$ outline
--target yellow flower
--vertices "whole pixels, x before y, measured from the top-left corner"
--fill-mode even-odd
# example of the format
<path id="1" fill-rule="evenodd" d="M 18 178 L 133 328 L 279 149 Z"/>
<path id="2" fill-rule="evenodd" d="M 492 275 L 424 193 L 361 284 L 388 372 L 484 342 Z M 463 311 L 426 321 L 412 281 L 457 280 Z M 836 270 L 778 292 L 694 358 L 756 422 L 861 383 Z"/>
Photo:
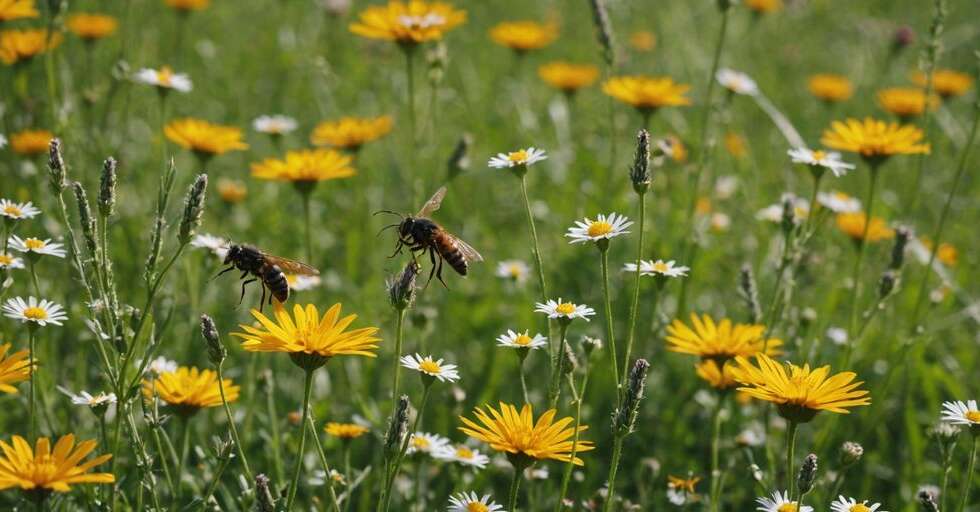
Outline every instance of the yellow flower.
<path id="1" fill-rule="evenodd" d="M 724 143 L 727 151 L 734 157 L 740 159 L 745 157 L 748 153 L 747 145 L 744 137 L 734 132 L 729 132 L 725 134 Z"/>
<path id="2" fill-rule="evenodd" d="M 581 88 L 589 86 L 595 82 L 599 75 L 599 70 L 596 66 L 589 64 L 577 64 L 560 61 L 554 61 L 539 67 L 538 72 L 540 78 L 550 85 L 567 93 L 572 93 Z"/>
<path id="3" fill-rule="evenodd" d="M 464 417 L 459 417 L 465 426 L 459 428 L 462 432 L 475 439 L 488 443 L 494 450 L 501 451 L 514 456 L 539 460 L 551 459 L 566 462 L 570 461 L 573 441 L 576 429 L 568 426 L 573 422 L 573 418 L 567 417 L 554 421 L 557 410 L 553 409 L 547 410 L 535 423 L 531 405 L 525 404 L 519 413 L 515 406 L 501 402 L 499 411 L 488 405 L 485 411 L 478 407 L 474 409 L 475 417 L 482 425 Z M 576 448 L 577 453 L 588 451 L 595 448 L 592 442 L 579 439 Z M 585 465 L 580 458 L 576 457 L 571 461 L 576 465 Z M 587 426 L 578 426 L 578 433 L 587 430 Z"/>
<path id="4" fill-rule="evenodd" d="M 236 204 L 242 202 L 247 196 L 248 191 L 246 184 L 239 180 L 233 180 L 225 178 L 218 179 L 217 187 L 219 196 L 225 203 Z"/>
<path id="5" fill-rule="evenodd" d="M 558 36 L 557 26 L 551 23 L 543 24 L 528 20 L 502 22 L 491 28 L 489 32 L 491 39 L 496 43 L 519 52 L 523 52 L 542 48 L 553 42 Z"/>
<path id="6" fill-rule="evenodd" d="M 413 45 L 442 38 L 445 33 L 466 21 L 466 11 L 457 10 L 450 4 L 439 2 L 429 2 L 421 0 L 411 0 L 407 2 L 393 0 L 383 6 L 370 6 L 360 13 L 358 22 L 350 24 L 349 29 L 352 33 L 368 38 L 392 41 L 407 45 Z"/>
<path id="7" fill-rule="evenodd" d="M 15 394 L 19 391 L 10 384 L 13 384 L 30 379 L 31 370 L 29 360 L 29 350 L 23 350 L 7 355 L 12 345 L 9 343 L 0 345 L 0 392 L 11 394 Z"/>
<path id="8" fill-rule="evenodd" d="M 955 266 L 958 262 L 958 251 L 955 246 L 946 242 L 941 242 L 936 252 L 936 258 L 942 263 L 948 266 Z M 922 237 L 920 240 L 921 244 L 930 252 L 933 250 L 934 244 L 932 240 L 926 237 Z"/>
<path id="9" fill-rule="evenodd" d="M 631 33 L 629 40 L 630 45 L 635 49 L 641 51 L 652 51 L 656 46 L 656 37 L 654 33 L 649 31 L 639 31 Z"/>
<path id="10" fill-rule="evenodd" d="M 368 432 L 369 429 L 363 426 L 356 424 L 329 422 L 325 428 L 325 432 L 330 435 L 346 440 L 357 438 Z"/>
<path id="11" fill-rule="evenodd" d="M 648 111 L 667 106 L 683 106 L 690 105 L 692 101 L 683 95 L 689 90 L 690 86 L 676 83 L 670 77 L 650 77 L 636 75 L 638 76 L 622 76 L 610 78 L 603 85 L 603 92 L 622 102 L 633 106 L 638 109 Z"/>
<path id="12" fill-rule="evenodd" d="M 14 153 L 24 156 L 33 156 L 44 153 L 48 151 L 50 141 L 54 138 L 54 134 L 46 130 L 25 130 L 11 134 L 10 139 L 10 147 Z"/>
<path id="13" fill-rule="evenodd" d="M 180 366 L 175 371 L 159 373 L 154 379 L 143 379 L 143 394 L 148 399 L 152 399 L 155 395 L 168 404 L 175 407 L 178 413 L 184 415 L 189 415 L 202 408 L 222 406 L 222 404 L 217 373 L 208 369 L 200 370 L 195 367 L 188 367 Z M 236 385 L 229 379 L 221 380 L 227 402 L 233 402 L 238 399 L 240 387 Z"/>
<path id="14" fill-rule="evenodd" d="M 843 372 L 831 375 L 829 365 L 811 370 L 807 363 L 802 368 L 791 363 L 781 364 L 762 353 L 755 356 L 758 368 L 743 357 L 736 358 L 737 366 L 735 372 L 736 378 L 745 385 L 738 389 L 758 399 L 775 403 L 779 408 L 780 414 L 794 421 L 803 422 L 809 421 L 818 412 L 822 410 L 845 414 L 849 413 L 848 408 L 870 404 L 870 398 L 866 390 L 858 389 L 863 382 L 854 382 L 856 374 L 852 372 Z"/>
<path id="15" fill-rule="evenodd" d="M 358 316 L 352 315 L 340 318 L 341 304 L 335 304 L 321 317 L 315 305 L 309 303 L 305 308 L 295 303 L 292 317 L 281 304 L 277 304 L 274 313 L 275 321 L 255 309 L 251 310 L 252 315 L 261 325 L 257 327 L 239 325 L 244 332 L 232 334 L 243 339 L 242 347 L 247 351 L 258 352 L 280 352 L 289 353 L 297 365 L 309 369 L 307 363 L 321 367 L 329 358 L 340 355 L 353 355 L 376 357 L 378 327 L 370 327 L 346 330 Z"/>
<path id="16" fill-rule="evenodd" d="M 23 18 L 35 18 L 40 15 L 36 8 L 34 0 L 0 0 L 0 22 Z"/>
<path id="17" fill-rule="evenodd" d="M 695 366 L 696 374 L 705 381 L 712 387 L 719 390 L 726 390 L 737 386 L 738 384 L 732 371 L 734 364 L 730 361 L 726 361 L 719 366 L 719 363 L 712 359 L 707 359 L 697 363 Z"/>
<path id="18" fill-rule="evenodd" d="M 863 212 L 856 212 L 854 213 L 842 213 L 837 215 L 836 219 L 836 223 L 839 229 L 855 241 L 865 240 L 871 242 L 875 242 L 893 238 L 895 233 L 882 218 L 876 217 L 872 217 L 869 225 L 865 228 L 867 215 Z M 866 235 L 864 230 L 867 229 Z"/>
<path id="19" fill-rule="evenodd" d="M 808 81 L 808 89 L 812 95 L 821 100 L 828 102 L 839 102 L 848 100 L 853 94 L 853 86 L 849 79 L 841 75 L 829 74 L 817 74 L 811 76 Z"/>
<path id="20" fill-rule="evenodd" d="M 117 30 L 118 23 L 115 17 L 102 14 L 97 14 L 79 13 L 69 17 L 66 24 L 69 30 L 81 38 L 87 40 L 92 41 L 110 36 Z"/>
<path id="21" fill-rule="evenodd" d="M 211 0 L 165 0 L 165 4 L 174 9 L 184 12 L 204 10 L 209 6 Z"/>
<path id="22" fill-rule="evenodd" d="M 373 118 L 344 117 L 338 120 L 321 122 L 314 129 L 310 137 L 311 143 L 316 146 L 330 146 L 355 150 L 359 149 L 362 145 L 380 138 L 391 131 L 393 122 L 391 116 L 387 115 Z"/>
<path id="23" fill-rule="evenodd" d="M 924 90 L 916 88 L 897 88 L 888 88 L 878 91 L 877 96 L 879 105 L 885 110 L 902 118 L 907 118 L 920 115 L 924 112 L 926 104 L 926 96 Z M 934 110 L 940 105 L 940 100 L 939 96 L 934 94 L 929 97 L 928 105 L 930 110 Z"/>
<path id="24" fill-rule="evenodd" d="M 696 484 L 700 482 L 701 478 L 696 476 L 685 479 L 686 478 L 677 477 L 672 475 L 668 475 L 668 487 L 672 489 L 683 490 L 689 494 L 693 494 L 696 492 L 695 488 Z"/>
<path id="25" fill-rule="evenodd" d="M 284 159 L 268 159 L 251 165 L 252 177 L 263 179 L 298 182 L 314 182 L 352 177 L 357 173 L 350 165 L 352 161 L 352 157 L 331 149 L 309 149 L 305 150 L 288 151 Z"/>
<path id="26" fill-rule="evenodd" d="M 783 344 L 782 340 L 775 338 L 764 338 L 766 326 L 758 324 L 736 324 L 726 318 L 717 323 L 706 313 L 699 318 L 697 314 L 691 312 L 692 329 L 679 319 L 675 319 L 667 328 L 666 340 L 670 351 L 698 356 L 703 359 L 713 359 L 720 362 L 739 356 L 752 356 L 763 351 L 775 355 L 779 353 L 779 347 Z"/>
<path id="27" fill-rule="evenodd" d="M 777 12 L 783 8 L 783 4 L 782 0 L 745 0 L 745 5 L 750 9 L 760 14 L 765 13 Z"/>
<path id="28" fill-rule="evenodd" d="M 72 433 L 60 438 L 52 449 L 49 438 L 43 436 L 37 440 L 33 450 L 25 439 L 16 435 L 12 437 L 12 446 L 0 440 L 0 448 L 4 454 L 0 458 L 0 490 L 15 488 L 36 493 L 42 497 L 51 492 L 68 492 L 73 484 L 95 483 L 100 484 L 115 482 L 115 476 L 109 473 L 91 473 L 87 471 L 113 458 L 110 454 L 101 455 L 80 464 L 83 459 L 95 449 L 96 441 L 92 440 L 84 441 L 75 446 L 75 438 Z"/>
<path id="29" fill-rule="evenodd" d="M 830 148 L 858 153 L 867 160 L 880 162 L 893 155 L 929 153 L 930 148 L 929 144 L 920 143 L 924 135 L 920 128 L 910 125 L 901 125 L 897 123 L 888 123 L 870 118 L 860 120 L 849 118 L 844 122 L 835 121 L 825 130 L 821 139 L 822 144 Z"/>
<path id="30" fill-rule="evenodd" d="M 973 79 L 969 74 L 949 69 L 940 69 L 933 72 L 932 86 L 933 90 L 945 99 L 964 94 L 967 91 L 972 87 Z M 912 75 L 912 81 L 921 87 L 926 87 L 926 75 L 919 70 Z"/>
<path id="31" fill-rule="evenodd" d="M 674 135 L 668 135 L 667 140 L 669 143 L 671 159 L 678 163 L 685 163 L 688 158 L 688 152 L 686 147 L 681 139 Z"/>
<path id="32" fill-rule="evenodd" d="M 203 156 L 220 155 L 230 151 L 247 149 L 248 145 L 242 140 L 242 131 L 237 127 L 214 124 L 204 120 L 189 118 L 185 118 L 172 121 L 164 127 L 164 133 L 168 139 L 180 146 Z"/>
<path id="33" fill-rule="evenodd" d="M 47 29 L 26 29 L 24 30 L 5 30 L 0 33 L 0 61 L 7 65 L 11 65 L 21 61 L 26 61 L 58 46 L 63 41 L 63 35 L 58 32 L 49 36 Z"/>

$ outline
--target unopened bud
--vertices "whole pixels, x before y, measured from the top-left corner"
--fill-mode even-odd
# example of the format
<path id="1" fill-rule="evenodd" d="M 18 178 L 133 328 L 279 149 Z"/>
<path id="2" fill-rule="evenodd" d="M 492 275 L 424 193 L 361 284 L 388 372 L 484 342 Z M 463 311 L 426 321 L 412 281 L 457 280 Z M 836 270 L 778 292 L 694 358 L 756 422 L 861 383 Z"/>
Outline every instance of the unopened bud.
<path id="1" fill-rule="evenodd" d="M 473 143 L 473 138 L 471 134 L 467 133 L 463 133 L 458 140 L 448 161 L 448 169 L 449 179 L 452 180 L 470 167 L 469 151 Z"/>
<path id="2" fill-rule="evenodd" d="M 276 500 L 273 495 L 270 486 L 270 478 L 264 474 L 257 474 L 255 477 L 256 501 L 256 510 L 259 512 L 276 512 Z"/>
<path id="3" fill-rule="evenodd" d="M 850 441 L 842 443 L 841 450 L 841 465 L 846 468 L 858 462 L 863 455 L 864 450 L 860 444 Z"/>
<path id="4" fill-rule="evenodd" d="M 899 50 L 903 49 L 914 43 L 915 39 L 915 33 L 912 27 L 904 24 L 896 29 L 893 36 L 893 50 Z"/>
<path id="5" fill-rule="evenodd" d="M 204 210 L 208 178 L 206 174 L 199 174 L 188 190 L 185 196 L 183 213 L 179 229 L 178 238 L 181 244 L 186 244 L 190 242 L 201 222 L 201 218 Z"/>
<path id="6" fill-rule="evenodd" d="M 61 143 L 60 139 L 54 138 L 49 141 L 49 160 L 48 164 L 49 170 L 49 184 L 52 190 L 55 194 L 59 194 L 68 186 L 67 169 L 62 154 Z"/>
<path id="7" fill-rule="evenodd" d="M 794 198 L 792 197 L 784 197 L 782 203 L 782 209 L 781 226 L 784 233 L 790 233 L 794 228 L 796 224 Z"/>
<path id="8" fill-rule="evenodd" d="M 587 358 L 589 357 L 594 350 L 601 350 L 603 346 L 603 342 L 601 339 L 588 336 L 583 336 L 582 339 L 583 350 Z"/>
<path id="9" fill-rule="evenodd" d="M 894 291 L 900 280 L 900 274 L 898 271 L 889 269 L 884 272 L 883 273 L 879 281 L 878 293 L 879 299 L 883 299 L 889 296 Z"/>
<path id="10" fill-rule="evenodd" d="M 81 226 L 86 247 L 89 253 L 95 258 L 98 251 L 96 228 L 96 223 L 93 217 L 87 195 L 82 185 L 75 181 L 72 186 L 79 212 L 79 222 Z"/>
<path id="11" fill-rule="evenodd" d="M 216 366 L 221 364 L 224 360 L 227 354 L 227 350 L 221 342 L 219 334 L 213 319 L 205 314 L 201 314 L 201 331 L 206 343 L 209 358 L 210 362 Z"/>
<path id="12" fill-rule="evenodd" d="M 757 286 L 752 268 L 748 262 L 741 266 L 739 277 L 739 293 L 749 312 L 750 320 L 753 324 L 758 323 L 761 319 L 762 315 Z"/>
<path id="13" fill-rule="evenodd" d="M 641 195 L 647 192 L 652 180 L 649 168 L 650 164 L 650 136 L 647 130 L 641 129 L 637 136 L 637 142 L 633 164 L 630 168 L 630 178 L 636 193 Z"/>
<path id="14" fill-rule="evenodd" d="M 100 213 L 104 218 L 113 215 L 116 201 L 117 167 L 117 163 L 114 158 L 110 157 L 104 161 L 103 169 L 100 181 L 99 208 Z"/>
<path id="15" fill-rule="evenodd" d="M 572 374 L 579 366 L 577 358 L 571 346 L 565 343 L 563 357 L 564 357 L 562 369 L 563 375 Z"/>
<path id="16" fill-rule="evenodd" d="M 406 265 L 402 272 L 386 280 L 386 287 L 388 292 L 390 304 L 398 311 L 402 311 L 411 306 L 414 300 L 416 292 L 416 279 L 421 269 L 420 265 L 414 260 L 410 260 Z"/>
<path id="17" fill-rule="evenodd" d="M 645 359 L 638 359 L 631 368 L 627 381 L 626 391 L 621 405 L 614 414 L 613 429 L 616 436 L 625 436 L 633 431 L 638 413 L 640 402 L 642 401 L 645 381 L 650 365 Z"/>
<path id="18" fill-rule="evenodd" d="M 939 508 L 934 495 L 927 490 L 923 489 L 918 492 L 917 497 L 921 507 L 924 512 L 939 512 Z"/>
<path id="19" fill-rule="evenodd" d="M 394 456 L 400 448 L 403 439 L 406 434 L 408 425 L 408 417 L 409 401 L 407 395 L 400 396 L 396 405 L 395 410 L 390 420 L 388 429 L 386 433 L 384 449 L 387 458 Z"/>
<path id="20" fill-rule="evenodd" d="M 805 457 L 798 474 L 797 482 L 799 490 L 802 496 L 806 494 L 813 488 L 816 478 L 818 466 L 818 459 L 816 455 L 811 453 Z"/>

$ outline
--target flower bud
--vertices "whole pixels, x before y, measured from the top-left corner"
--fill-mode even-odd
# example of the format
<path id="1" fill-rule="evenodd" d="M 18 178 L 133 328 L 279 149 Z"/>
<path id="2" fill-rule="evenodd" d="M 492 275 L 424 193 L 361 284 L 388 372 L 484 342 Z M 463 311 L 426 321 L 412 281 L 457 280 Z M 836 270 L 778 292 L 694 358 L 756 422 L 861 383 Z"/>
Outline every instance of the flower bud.
<path id="1" fill-rule="evenodd" d="M 256 510 L 259 512 L 276 512 L 276 500 L 273 496 L 270 486 L 270 478 L 264 474 L 257 474 L 255 477 L 256 501 Z"/>
<path id="2" fill-rule="evenodd" d="M 205 314 L 201 314 L 201 331 L 206 343 L 209 361 L 216 366 L 220 365 L 226 357 L 227 353 L 226 349 L 220 340 L 219 334 L 213 319 Z"/>
<path id="3" fill-rule="evenodd" d="M 398 311 L 402 311 L 410 307 L 414 301 L 416 290 L 416 279 L 421 269 L 420 265 L 414 260 L 410 260 L 401 273 L 397 275 L 389 277 L 386 281 L 386 287 L 388 292 L 390 305 Z"/>
<path id="4" fill-rule="evenodd" d="M 95 221 L 92 216 L 90 205 L 84 188 L 80 183 L 74 182 L 72 186 L 79 212 L 79 222 L 81 226 L 84 240 L 87 249 L 94 259 L 97 257 L 98 247 Z"/>
<path id="5" fill-rule="evenodd" d="M 566 344 L 564 346 L 562 373 L 565 375 L 573 373 L 579 366 L 577 358 L 573 350 L 570 345 Z"/>
<path id="6" fill-rule="evenodd" d="M 879 299 L 883 299 L 889 296 L 894 291 L 900 280 L 900 274 L 898 271 L 889 269 L 889 270 L 884 271 L 879 281 L 878 293 Z"/>
<path id="7" fill-rule="evenodd" d="M 647 130 L 641 129 L 637 136 L 637 144 L 633 164 L 630 168 L 630 177 L 635 192 L 641 195 L 647 192 L 651 182 L 651 176 L 649 168 L 650 164 L 650 136 Z"/>
<path id="8" fill-rule="evenodd" d="M 858 462 L 863 455 L 864 450 L 860 444 L 850 441 L 842 443 L 841 450 L 841 465 L 846 468 Z"/>
<path id="9" fill-rule="evenodd" d="M 818 459 L 816 455 L 811 453 L 805 457 L 798 474 L 797 483 L 798 488 L 801 495 L 805 495 L 812 490 L 816 479 L 816 475 L 818 467 Z"/>
<path id="10" fill-rule="evenodd" d="M 189 188 L 185 197 L 183 214 L 179 228 L 178 239 L 182 245 L 190 242 L 200 224 L 204 209 L 208 179 L 207 174 L 199 174 L 192 185 Z"/>
<path id="11" fill-rule="evenodd" d="M 100 214 L 105 217 L 113 216 L 116 199 L 116 192 L 117 176 L 116 171 L 117 167 L 117 163 L 114 158 L 110 157 L 104 161 L 103 170 L 100 181 L 99 208 Z"/>
<path id="12" fill-rule="evenodd" d="M 643 397 L 645 381 L 650 365 L 645 359 L 638 359 L 630 369 L 625 394 L 621 404 L 614 414 L 613 427 L 616 436 L 625 436 L 633 431 L 638 413 L 640 403 Z"/>
<path id="13" fill-rule="evenodd" d="M 588 358 L 594 350 L 601 350 L 603 346 L 603 342 L 601 339 L 588 336 L 583 336 L 581 341 L 586 358 Z"/>
<path id="14" fill-rule="evenodd" d="M 794 197 L 784 197 L 782 203 L 782 212 L 781 225 L 783 232 L 787 234 L 791 232 L 796 226 L 795 214 Z"/>
<path id="15" fill-rule="evenodd" d="M 749 311 L 751 323 L 757 323 L 761 320 L 762 314 L 758 295 L 758 291 L 753 271 L 750 263 L 744 263 L 740 270 L 739 279 L 739 293 Z"/>
<path id="16" fill-rule="evenodd" d="M 916 37 L 913 28 L 907 25 L 903 25 L 896 29 L 893 35 L 893 49 L 897 51 L 905 48 L 914 43 Z"/>
<path id="17" fill-rule="evenodd" d="M 53 192 L 58 196 L 68 186 L 67 169 L 62 154 L 61 143 L 60 139 L 54 138 L 49 143 L 49 160 L 48 164 L 49 170 L 49 184 Z"/>
<path id="18" fill-rule="evenodd" d="M 397 453 L 406 434 L 408 425 L 408 417 L 409 401 L 407 395 L 400 396 L 396 405 L 394 413 L 390 419 L 389 426 L 385 438 L 384 452 L 388 460 Z"/>
<path id="19" fill-rule="evenodd" d="M 918 492 L 917 497 L 921 507 L 924 512 L 939 512 L 939 508 L 934 495 L 927 490 L 923 489 Z"/>

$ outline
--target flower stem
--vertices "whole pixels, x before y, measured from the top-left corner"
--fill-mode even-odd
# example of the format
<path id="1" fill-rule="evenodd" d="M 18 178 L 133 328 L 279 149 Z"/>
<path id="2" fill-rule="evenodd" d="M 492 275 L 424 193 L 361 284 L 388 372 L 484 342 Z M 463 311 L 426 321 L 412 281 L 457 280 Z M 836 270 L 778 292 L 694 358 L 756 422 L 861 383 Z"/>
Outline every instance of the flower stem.
<path id="1" fill-rule="evenodd" d="M 966 478 L 961 501 L 958 508 L 958 512 L 964 512 L 969 501 L 970 492 L 973 479 L 975 472 L 976 463 L 978 448 L 978 439 L 980 439 L 980 433 L 975 431 L 976 427 L 975 425 L 971 426 L 973 437 L 971 453 L 966 474 Z"/>
<path id="2" fill-rule="evenodd" d="M 643 253 L 644 222 L 645 216 L 645 193 L 639 194 L 639 230 L 636 263 L 636 273 L 631 307 L 630 312 L 627 342 L 624 357 L 624 368 L 628 365 L 635 337 L 636 319 L 638 312 L 641 278 L 640 266 Z M 625 382 L 618 384 L 623 387 Z M 649 117 L 648 115 L 645 119 L 645 124 Z M 622 376 L 625 380 L 626 375 Z"/>
<path id="3" fill-rule="evenodd" d="M 558 323 L 560 324 L 559 335 L 560 339 L 558 349 L 552 359 L 552 379 L 551 388 L 549 391 L 549 401 L 551 409 L 555 409 L 560 395 L 560 380 L 563 372 L 564 354 L 567 330 L 569 322 L 564 320 Z"/>
<path id="4" fill-rule="evenodd" d="M 721 414 L 725 404 L 726 395 L 722 395 L 718 397 L 718 402 L 712 416 L 711 464 L 711 468 L 710 511 L 715 512 L 721 510 L 719 501 L 720 497 L 722 475 L 719 466 L 719 448 L 721 429 Z"/>
<path id="5" fill-rule="evenodd" d="M 223 407 L 229 424 L 229 429 L 236 447 L 238 454 L 241 459 L 243 468 L 250 486 L 254 485 L 254 479 L 238 434 L 237 428 L 225 395 L 223 383 L 222 363 L 216 365 L 218 385 Z"/>
<path id="6" fill-rule="evenodd" d="M 548 295 L 541 257 L 539 243 L 526 186 L 526 177 L 521 176 L 521 189 L 529 228 L 531 236 L 532 248 L 532 254 L 534 258 L 537 275 L 542 296 L 542 301 L 548 300 Z"/>
<path id="7" fill-rule="evenodd" d="M 349 510 L 353 492 L 351 476 L 351 454 L 350 443 L 345 441 L 343 445 L 343 452 L 344 472 L 346 483 L 348 489 L 346 499 L 344 505 L 344 510 L 345 512 Z"/>
<path id="8" fill-rule="evenodd" d="M 615 487 L 615 481 L 622 452 L 623 443 L 626 435 L 617 434 L 614 439 L 614 443 L 607 484 L 607 496 L 604 503 L 603 512 L 609 512 L 613 510 L 612 505 L 614 501 Z"/>
<path id="9" fill-rule="evenodd" d="M 299 479 L 303 465 L 303 457 L 306 439 L 306 429 L 305 427 L 309 413 L 309 404 L 311 395 L 313 380 L 313 370 L 306 370 L 305 375 L 304 396 L 303 400 L 300 439 L 296 462 L 291 483 L 288 490 L 286 506 L 286 510 L 292 510 L 292 506 L 294 502 L 299 482 Z"/>
<path id="10" fill-rule="evenodd" d="M 425 386 L 417 414 L 410 431 L 406 434 L 390 472 L 386 477 L 387 479 L 381 504 L 380 511 L 385 512 L 389 509 L 391 495 L 391 489 L 398 473 L 408 447 L 411 437 L 417 432 L 431 389 L 431 383 Z"/>
<path id="11" fill-rule="evenodd" d="M 794 469 L 794 453 L 798 429 L 798 423 L 792 420 L 788 420 L 788 426 L 786 436 L 786 487 L 790 502 L 794 502 L 796 498 L 796 483 L 793 477 Z"/>
<path id="12" fill-rule="evenodd" d="M 529 397 L 524 370 L 524 364 L 525 358 L 518 355 L 518 362 L 520 379 L 524 402 L 527 404 L 531 404 Z"/>
<path id="13" fill-rule="evenodd" d="M 328 462 L 316 428 L 316 423 L 313 417 L 313 413 L 311 410 L 307 417 L 307 425 L 314 441 L 314 446 L 326 476 L 327 486 L 333 512 L 340 512 L 340 508 L 334 487 L 334 482 L 331 476 L 332 472 Z"/>
<path id="14" fill-rule="evenodd" d="M 406 309 L 400 309 L 397 314 L 396 321 L 395 359 L 394 364 L 392 391 L 392 396 L 393 408 L 397 406 L 397 399 L 399 390 L 400 368 L 400 359 L 402 355 L 403 335 L 403 330 L 404 318 L 406 313 Z"/>
<path id="15" fill-rule="evenodd" d="M 574 432 L 571 452 L 569 461 L 567 462 L 562 480 L 560 494 L 556 506 L 556 512 L 561 512 L 564 508 L 563 504 L 574 466 L 573 460 L 576 456 L 578 445 L 582 403 L 584 399 L 589 379 L 591 366 L 587 360 L 581 388 L 576 394 L 575 390 L 573 377 L 569 376 L 570 386 L 575 397 L 576 405 L 576 410 L 574 424 Z"/>
<path id="16" fill-rule="evenodd" d="M 512 512 L 517 512 L 518 493 L 524 468 L 516 466 L 514 468 L 514 473 L 509 492 L 508 504 L 507 511 Z"/>
<path id="17" fill-rule="evenodd" d="M 601 272 L 602 276 L 606 326 L 606 333 L 610 349 L 610 357 L 614 380 L 616 388 L 617 404 L 621 399 L 621 384 L 619 375 L 618 358 L 614 333 L 608 272 L 608 246 L 604 247 L 600 247 Z M 558 355 L 562 358 L 562 353 Z"/>
<path id="18" fill-rule="evenodd" d="M 878 164 L 871 164 L 870 183 L 866 200 L 867 208 L 861 238 L 858 243 L 857 252 L 852 274 L 852 281 L 853 291 L 851 298 L 848 335 L 850 339 L 854 339 L 857 326 L 859 300 L 862 288 L 860 279 L 863 260 L 866 251 L 867 237 L 872 218 L 874 202 L 878 173 Z M 843 367 L 847 367 L 850 362 L 854 343 L 847 343 L 845 351 L 844 363 Z"/>
<path id="19" fill-rule="evenodd" d="M 181 450 L 178 461 L 176 471 L 176 491 L 174 494 L 171 507 L 175 509 L 181 498 L 183 488 L 182 483 L 182 472 L 188 456 L 190 440 L 190 420 L 183 416 L 180 420 L 181 436 Z"/>
<path id="20" fill-rule="evenodd" d="M 37 433 L 36 428 L 36 366 L 34 357 L 36 341 L 36 328 L 29 326 L 29 363 L 28 368 L 30 369 L 29 390 L 29 428 L 30 442 L 35 442 Z"/>

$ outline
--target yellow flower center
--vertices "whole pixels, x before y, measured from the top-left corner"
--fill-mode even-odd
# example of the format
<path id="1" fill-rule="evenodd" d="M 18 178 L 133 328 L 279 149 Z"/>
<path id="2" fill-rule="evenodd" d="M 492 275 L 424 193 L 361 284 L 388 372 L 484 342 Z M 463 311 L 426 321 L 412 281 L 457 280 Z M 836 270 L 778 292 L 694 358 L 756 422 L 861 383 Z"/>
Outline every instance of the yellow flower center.
<path id="1" fill-rule="evenodd" d="M 575 305 L 571 303 L 560 303 L 556 308 L 556 312 L 563 315 L 569 315 L 575 312 Z"/>
<path id="2" fill-rule="evenodd" d="M 665 273 L 669 271 L 669 268 L 667 264 L 663 262 L 655 262 L 653 265 L 653 270 L 660 273 Z"/>
<path id="3" fill-rule="evenodd" d="M 517 336 L 517 337 L 514 341 L 515 344 L 523 346 L 526 346 L 530 344 L 532 340 L 527 334 L 522 334 Z"/>
<path id="4" fill-rule="evenodd" d="M 421 371 L 432 374 L 437 374 L 441 373 L 441 368 L 437 362 L 427 359 L 418 364 Z"/>
<path id="5" fill-rule="evenodd" d="M 293 274 L 286 274 L 285 276 L 288 285 L 293 286 L 298 282 L 298 278 L 297 275 Z"/>
<path id="6" fill-rule="evenodd" d="M 5 254 L 0 254 L 0 265 L 10 265 L 12 264 L 14 260 L 12 256 Z"/>
<path id="7" fill-rule="evenodd" d="M 591 237 L 595 237 L 604 235 L 608 234 L 613 231 L 613 227 L 610 223 L 603 221 L 598 221 L 591 223 L 588 229 L 588 235 Z"/>
<path id="8" fill-rule="evenodd" d="M 488 512 L 489 508 L 485 504 L 478 502 L 471 502 L 467 504 L 467 512 Z"/>
<path id="9" fill-rule="evenodd" d="M 36 238 L 27 238 L 24 242 L 25 247 L 29 250 L 39 250 L 44 248 L 46 244 L 45 242 Z"/>
<path id="10" fill-rule="evenodd" d="M 971 410 L 966 413 L 965 416 L 969 421 L 976 423 L 980 423 L 980 411 L 975 410 Z"/>
<path id="11" fill-rule="evenodd" d="M 517 265 L 512 265 L 508 268 L 508 272 L 511 277 L 516 278 L 517 278 L 522 275 L 522 268 Z"/>
<path id="12" fill-rule="evenodd" d="M 456 454 L 459 458 L 466 459 L 470 459 L 474 456 L 473 452 L 469 448 L 462 446 L 456 448 Z"/>
<path id="13" fill-rule="evenodd" d="M 172 83 L 173 71 L 167 66 L 163 66 L 157 73 L 157 80 L 160 86 L 169 87 L 173 84 Z"/>
<path id="14" fill-rule="evenodd" d="M 525 163 L 528 158 L 528 153 L 524 150 L 519 150 L 514 152 L 510 152 L 508 155 L 508 160 L 515 163 Z"/>
<path id="15" fill-rule="evenodd" d="M 819 161 L 824 159 L 825 157 L 826 159 L 826 153 L 823 151 L 818 151 L 820 150 L 816 151 L 813 151 L 812 156 L 815 161 Z"/>
<path id="16" fill-rule="evenodd" d="M 797 512 L 797 504 L 795 503 L 786 503 L 782 505 L 777 509 L 777 512 Z"/>
<path id="17" fill-rule="evenodd" d="M 23 312 L 24 317 L 30 320 L 44 320 L 48 318 L 48 314 L 46 310 L 36 306 L 26 308 Z"/>
<path id="18" fill-rule="evenodd" d="M 22 210 L 15 205 L 7 205 L 4 209 L 4 213 L 8 214 L 14 217 L 18 217 L 23 215 Z"/>
<path id="19" fill-rule="evenodd" d="M 843 201 L 844 200 L 849 200 L 850 196 L 842 192 L 835 192 L 834 195 L 835 198 Z"/>
<path id="20" fill-rule="evenodd" d="M 849 512 L 870 512 L 870 508 L 864 505 L 859 503 L 854 505 L 849 508 Z"/>
<path id="21" fill-rule="evenodd" d="M 430 445 L 429 440 L 423 437 L 417 436 L 413 438 L 413 443 L 414 447 L 418 449 L 423 450 L 427 449 Z"/>

